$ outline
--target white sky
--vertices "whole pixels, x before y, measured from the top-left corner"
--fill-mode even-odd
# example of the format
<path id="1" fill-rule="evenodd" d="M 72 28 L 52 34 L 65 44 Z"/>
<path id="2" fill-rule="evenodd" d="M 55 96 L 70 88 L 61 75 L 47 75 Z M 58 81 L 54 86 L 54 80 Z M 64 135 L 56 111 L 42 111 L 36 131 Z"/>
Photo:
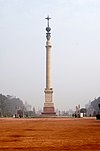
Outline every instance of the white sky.
<path id="1" fill-rule="evenodd" d="M 42 108 L 44 101 L 45 75 L 45 46 L 46 40 L 45 35 L 46 22 L 45 18 L 48 14 L 52 18 L 50 21 L 52 41 L 52 60 L 53 72 L 52 70 L 54 95 L 53 95 L 55 107 L 62 110 L 66 110 L 70 108 L 75 109 L 75 106 L 79 104 L 83 107 L 90 100 L 92 100 L 96 97 L 100 96 L 100 30 L 100 0 L 0 0 L 0 93 L 12 95 L 16 96 L 29 103 L 37 108 Z"/>

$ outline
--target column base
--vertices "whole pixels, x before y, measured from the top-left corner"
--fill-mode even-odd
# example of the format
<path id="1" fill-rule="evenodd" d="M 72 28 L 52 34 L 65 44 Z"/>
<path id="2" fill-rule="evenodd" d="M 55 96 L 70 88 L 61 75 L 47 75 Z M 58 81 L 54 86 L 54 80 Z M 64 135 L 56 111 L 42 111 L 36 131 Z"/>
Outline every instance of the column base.
<path id="1" fill-rule="evenodd" d="M 56 112 L 54 111 L 54 107 L 43 107 L 43 110 L 42 115 L 45 116 L 56 116 Z"/>

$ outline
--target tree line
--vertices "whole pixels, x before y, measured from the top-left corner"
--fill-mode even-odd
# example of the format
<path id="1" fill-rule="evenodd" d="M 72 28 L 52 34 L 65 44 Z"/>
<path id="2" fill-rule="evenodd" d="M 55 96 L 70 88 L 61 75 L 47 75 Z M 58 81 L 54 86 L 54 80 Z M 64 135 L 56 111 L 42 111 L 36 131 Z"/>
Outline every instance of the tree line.
<path id="1" fill-rule="evenodd" d="M 16 113 L 18 109 L 22 110 L 24 107 L 23 101 L 20 99 L 19 98 L 8 95 L 6 96 L 2 94 L 0 94 L 0 117 L 10 117 L 16 114 Z"/>

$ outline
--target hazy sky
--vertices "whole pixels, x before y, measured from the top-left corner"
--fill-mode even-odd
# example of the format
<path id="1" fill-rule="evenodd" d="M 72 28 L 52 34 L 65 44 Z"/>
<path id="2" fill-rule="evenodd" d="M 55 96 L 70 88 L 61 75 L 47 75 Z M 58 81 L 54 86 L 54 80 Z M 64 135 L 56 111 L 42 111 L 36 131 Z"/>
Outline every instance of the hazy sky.
<path id="1" fill-rule="evenodd" d="M 53 69 L 52 73 L 54 94 L 53 95 L 55 107 L 61 109 L 68 109 L 70 108 L 75 109 L 75 106 L 79 104 L 83 107 L 90 100 L 92 100 L 96 97 L 100 96 L 100 0 L 0 0 L 0 93 L 7 95 L 7 94 L 19 97 L 24 101 L 26 101 L 37 108 L 42 108 L 44 101 L 45 77 L 45 46 L 46 40 L 45 35 L 46 22 L 45 18 L 48 14 L 52 18 L 50 21 L 52 41 L 52 63 Z"/>

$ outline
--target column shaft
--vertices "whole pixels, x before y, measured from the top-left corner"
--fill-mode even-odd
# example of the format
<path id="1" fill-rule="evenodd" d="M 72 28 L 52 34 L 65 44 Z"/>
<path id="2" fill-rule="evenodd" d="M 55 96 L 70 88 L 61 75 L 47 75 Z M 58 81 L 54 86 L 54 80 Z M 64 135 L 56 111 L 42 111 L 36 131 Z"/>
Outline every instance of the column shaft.
<path id="1" fill-rule="evenodd" d="M 49 90 L 50 90 L 51 87 L 52 89 L 52 76 L 51 78 L 52 65 L 51 66 L 52 61 L 51 58 L 52 58 L 51 54 L 52 56 L 51 52 L 52 54 L 51 50 L 51 46 L 52 48 L 50 41 L 47 41 L 46 46 L 46 89 Z"/>

